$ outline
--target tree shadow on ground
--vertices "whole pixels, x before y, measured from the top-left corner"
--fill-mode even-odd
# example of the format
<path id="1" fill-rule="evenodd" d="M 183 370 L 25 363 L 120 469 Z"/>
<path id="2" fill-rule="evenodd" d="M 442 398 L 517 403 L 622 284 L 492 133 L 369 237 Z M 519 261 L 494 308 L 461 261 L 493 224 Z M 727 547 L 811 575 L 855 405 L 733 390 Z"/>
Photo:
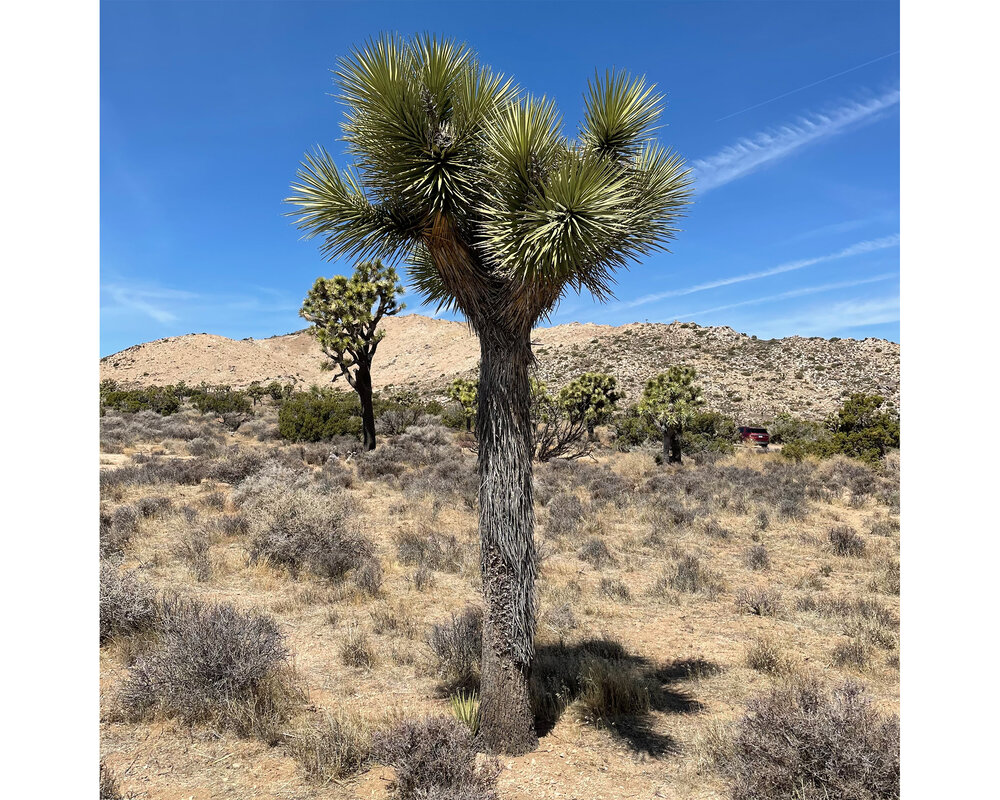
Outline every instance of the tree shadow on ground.
<path id="1" fill-rule="evenodd" d="M 673 737 L 655 731 L 653 712 L 676 714 L 694 714 L 704 708 L 701 703 L 675 684 L 693 677 L 712 675 L 722 671 L 716 664 L 700 659 L 686 659 L 658 665 L 643 656 L 628 652 L 620 642 L 603 638 L 594 638 L 571 644 L 562 643 L 537 646 L 531 681 L 531 690 L 538 736 L 547 735 L 568 707 L 575 702 L 582 718 L 619 738 L 633 750 L 655 757 L 677 752 L 679 747 Z"/>

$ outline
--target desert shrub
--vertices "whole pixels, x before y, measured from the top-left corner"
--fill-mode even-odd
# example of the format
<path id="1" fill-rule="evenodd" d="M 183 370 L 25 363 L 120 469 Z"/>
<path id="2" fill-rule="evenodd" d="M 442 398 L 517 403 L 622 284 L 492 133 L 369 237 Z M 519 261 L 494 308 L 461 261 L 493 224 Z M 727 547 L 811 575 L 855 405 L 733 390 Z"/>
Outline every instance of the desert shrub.
<path id="1" fill-rule="evenodd" d="M 100 554 L 102 558 L 122 554 L 127 547 L 138 530 L 140 517 L 139 510 L 129 504 L 115 508 L 112 512 L 101 512 L 100 517 L 99 540 Z"/>
<path id="2" fill-rule="evenodd" d="M 249 522 L 245 516 L 241 513 L 219 515 L 213 521 L 215 526 L 224 536 L 239 536 L 244 535 L 249 532 Z"/>
<path id="3" fill-rule="evenodd" d="M 422 563 L 412 574 L 411 579 L 416 590 L 422 592 L 426 589 L 432 587 L 435 583 L 433 571 Z"/>
<path id="4" fill-rule="evenodd" d="M 770 556 L 765 546 L 761 544 L 757 544 L 747 549 L 744 555 L 744 561 L 750 569 L 759 571 L 768 570 L 771 565 Z"/>
<path id="5" fill-rule="evenodd" d="M 321 441 L 337 436 L 359 436 L 362 425 L 360 403 L 355 392 L 322 391 L 297 393 L 282 403 L 278 417 L 278 432 L 282 438 L 293 441 Z"/>
<path id="6" fill-rule="evenodd" d="M 381 564 L 374 555 L 363 563 L 355 570 L 353 578 L 356 586 L 362 593 L 370 597 L 374 597 L 378 595 L 384 580 L 384 573 Z"/>
<path id="7" fill-rule="evenodd" d="M 153 386 L 141 389 L 109 391 L 101 394 L 101 403 L 104 408 L 126 413 L 134 413 L 144 411 L 149 411 L 162 415 L 174 414 L 180 410 L 180 400 L 174 392 L 172 387 L 162 387 Z"/>
<path id="8" fill-rule="evenodd" d="M 452 614 L 450 621 L 432 624 L 427 639 L 427 644 L 436 662 L 438 673 L 452 684 L 459 686 L 474 686 L 478 680 L 482 653 L 482 609 L 469 606 L 459 615 Z"/>
<path id="9" fill-rule="evenodd" d="M 164 600 L 158 645 L 133 664 L 122 686 L 121 701 L 126 713 L 133 719 L 148 718 L 157 714 L 178 718 L 188 723 L 208 722 L 243 736 L 255 735 L 273 739 L 276 724 L 285 719 L 295 692 L 289 681 L 287 670 L 288 651 L 282 634 L 273 619 L 253 611 L 244 612 L 227 605 L 202 603 L 197 601 L 173 597 Z"/>
<path id="10" fill-rule="evenodd" d="M 834 646 L 831 655 L 832 663 L 836 666 L 842 668 L 846 667 L 862 671 L 868 667 L 871 661 L 872 655 L 871 649 L 865 641 L 856 639 L 847 639 Z"/>
<path id="11" fill-rule="evenodd" d="M 190 398 L 192 405 L 204 414 L 209 413 L 222 416 L 231 415 L 252 415 L 252 401 L 244 392 L 232 390 L 209 390 L 195 392 Z"/>
<path id="12" fill-rule="evenodd" d="M 270 461 L 270 455 L 262 448 L 250 449 L 233 446 L 226 451 L 223 458 L 213 463 L 209 471 L 209 477 L 221 482 L 236 484 L 261 471 Z"/>
<path id="13" fill-rule="evenodd" d="M 827 419 L 824 432 L 813 439 L 794 439 L 783 446 L 782 454 L 788 458 L 800 461 L 806 454 L 828 459 L 838 455 L 851 457 L 872 465 L 879 465 L 888 452 L 900 446 L 900 425 L 898 412 L 886 404 L 885 397 L 856 393 L 846 399 L 838 410 Z"/>
<path id="14" fill-rule="evenodd" d="M 692 414 L 681 435 L 682 452 L 689 453 L 693 455 L 711 453 L 720 455 L 733 452 L 736 435 L 736 426 L 733 420 L 720 413 L 712 411 L 703 411 Z"/>
<path id="15" fill-rule="evenodd" d="M 351 571 L 367 565 L 374 556 L 375 550 L 370 540 L 353 530 L 350 519 L 354 511 L 347 496 L 322 494 L 300 482 L 296 473 L 281 467 L 272 467 L 266 472 L 240 485 L 234 495 L 234 502 L 240 505 L 250 522 L 251 541 L 249 551 L 252 562 L 265 558 L 271 562 L 286 567 L 291 575 L 296 576 L 305 568 L 319 577 L 340 581 Z"/>
<path id="16" fill-rule="evenodd" d="M 309 779 L 325 782 L 334 779 L 340 779 L 360 772 L 369 757 L 371 748 L 371 734 L 366 724 L 359 718 L 344 712 L 324 714 L 322 719 L 283 737 L 293 756 L 301 764 Z"/>
<path id="17" fill-rule="evenodd" d="M 405 465 L 399 461 L 391 445 L 385 444 L 373 451 L 366 452 L 360 455 L 355 462 L 357 470 L 359 476 L 365 479 L 372 479 L 390 477 L 397 477 L 405 471 Z"/>
<path id="18" fill-rule="evenodd" d="M 834 553 L 841 556 L 853 556 L 858 557 L 863 555 L 866 549 L 864 540 L 851 528 L 844 526 L 840 526 L 830 530 L 828 534 L 828 538 Z"/>
<path id="19" fill-rule="evenodd" d="M 174 552 L 188 567 L 197 581 L 202 582 L 208 581 L 211 577 L 212 569 L 210 554 L 211 539 L 207 531 L 202 528 L 197 528 L 188 532 Z"/>
<path id="20" fill-rule="evenodd" d="M 402 564 L 422 566 L 432 570 L 440 570 L 454 573 L 459 571 L 464 559 L 462 546 L 454 535 L 444 536 L 432 532 L 425 535 L 411 531 L 398 533 L 395 538 L 398 558 Z"/>
<path id="21" fill-rule="evenodd" d="M 669 577 L 670 586 L 677 591 L 692 593 L 704 593 L 713 598 L 722 588 L 721 578 L 715 573 L 705 568 L 701 563 L 698 557 L 692 554 L 684 554 L 675 563 Z"/>
<path id="22" fill-rule="evenodd" d="M 753 518 L 752 524 L 755 531 L 762 532 L 768 530 L 770 523 L 769 515 L 765 509 L 759 509 L 756 513 Z"/>
<path id="23" fill-rule="evenodd" d="M 660 437 L 659 432 L 645 416 L 640 414 L 636 405 L 632 405 L 627 408 L 623 414 L 614 421 L 615 445 L 619 451 L 628 451 L 649 441 L 657 441 Z"/>
<path id="24" fill-rule="evenodd" d="M 100 762 L 99 779 L 99 792 L 100 800 L 133 800 L 136 796 L 132 793 L 124 794 L 121 789 L 117 775 L 102 761 Z"/>
<path id="25" fill-rule="evenodd" d="M 603 469 L 597 474 L 593 475 L 589 482 L 589 492 L 592 503 L 596 506 L 612 504 L 620 508 L 627 504 L 631 496 L 634 487 L 628 480 L 608 469 Z"/>
<path id="26" fill-rule="evenodd" d="M 619 578 L 602 578 L 599 588 L 600 593 L 604 596 L 614 600 L 627 601 L 631 599 L 631 594 L 626 584 Z"/>
<path id="27" fill-rule="evenodd" d="M 774 689 L 770 694 L 752 699 L 748 704 L 746 713 L 738 724 L 733 741 L 720 755 L 721 766 L 731 781 L 731 793 L 734 800 L 885 800 L 899 797 L 899 718 L 880 716 L 862 687 L 849 681 L 828 690 L 811 681 Z"/>
<path id="28" fill-rule="evenodd" d="M 468 726 L 451 717 L 429 717 L 419 720 L 404 722 L 387 731 L 376 734 L 373 745 L 373 759 L 395 769 L 394 795 L 401 800 L 498 800 L 495 785 L 499 767 L 495 762 L 488 761 L 478 768 L 476 764 L 476 753 Z"/>
<path id="29" fill-rule="evenodd" d="M 889 537 L 899 532 L 900 528 L 899 521 L 888 517 L 878 517 L 871 521 L 869 529 L 869 534 L 873 536 Z"/>
<path id="30" fill-rule="evenodd" d="M 712 538 L 724 540 L 731 538 L 731 532 L 714 519 L 708 519 L 703 523 L 702 528 L 704 534 Z"/>
<path id="31" fill-rule="evenodd" d="M 576 495 L 566 492 L 562 492 L 552 497 L 547 504 L 548 513 L 545 530 L 548 535 L 557 537 L 562 535 L 577 533 L 584 519 L 586 511 L 584 505 Z"/>
<path id="32" fill-rule="evenodd" d="M 172 509 L 172 502 L 169 497 L 161 496 L 148 496 L 140 499 L 135 505 L 136 510 L 141 517 L 146 518 L 155 517 L 168 512 Z"/>
<path id="33" fill-rule="evenodd" d="M 814 422 L 795 418 L 785 412 L 777 415 L 767 426 L 771 443 L 786 445 L 793 442 L 803 442 L 814 441 L 825 436 L 827 432 L 822 423 Z"/>
<path id="34" fill-rule="evenodd" d="M 104 643 L 113 636 L 126 636 L 143 633 L 157 627 L 158 611 L 154 589 L 134 570 L 121 570 L 117 564 L 106 561 L 100 564 L 100 643 Z"/>
<path id="35" fill-rule="evenodd" d="M 777 616 L 781 607 L 781 597 L 777 591 L 760 587 L 742 588 L 736 595 L 736 606 L 739 612 L 759 616 Z"/>
<path id="36" fill-rule="evenodd" d="M 320 482 L 327 487 L 350 488 L 354 486 L 354 475 L 351 469 L 338 458 L 330 457 L 323 466 L 320 478 Z"/>
<path id="37" fill-rule="evenodd" d="M 577 620 L 569 603 L 563 603 L 546 611 L 542 618 L 542 622 L 551 629 L 561 636 L 565 636 L 570 631 L 577 627 Z"/>
<path id="38" fill-rule="evenodd" d="M 887 594 L 896 595 L 900 595 L 900 561 L 890 558 L 882 562 L 880 573 L 873 579 L 870 587 L 872 591 L 878 591 Z"/>
<path id="39" fill-rule="evenodd" d="M 771 639 L 763 637 L 757 637 L 746 646 L 745 655 L 745 662 L 748 667 L 756 671 L 768 674 L 777 675 L 789 672 L 791 665 L 789 659 L 777 643 Z"/>
<path id="40" fill-rule="evenodd" d="M 339 650 L 342 662 L 346 665 L 359 668 L 369 669 L 376 665 L 377 656 L 365 630 L 355 625 L 350 627 L 340 645 Z"/>
<path id="41" fill-rule="evenodd" d="M 600 569 L 616 562 L 603 540 L 593 536 L 584 543 L 578 553 L 578 557 L 590 564 L 596 569 Z"/>
<path id="42" fill-rule="evenodd" d="M 623 661 L 601 658 L 586 658 L 583 663 L 580 675 L 582 687 L 578 700 L 580 716 L 589 723 L 600 725 L 604 722 L 648 712 L 650 707 L 650 692 L 646 681 L 633 669 L 627 668 Z"/>

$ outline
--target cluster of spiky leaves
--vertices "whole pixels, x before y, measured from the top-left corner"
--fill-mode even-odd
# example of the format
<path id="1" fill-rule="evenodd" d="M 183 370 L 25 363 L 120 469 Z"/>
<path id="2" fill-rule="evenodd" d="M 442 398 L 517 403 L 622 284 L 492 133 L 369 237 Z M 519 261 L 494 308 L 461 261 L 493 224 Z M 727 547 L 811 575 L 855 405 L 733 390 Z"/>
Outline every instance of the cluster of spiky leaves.
<path id="1" fill-rule="evenodd" d="M 647 381 L 638 408 L 639 412 L 650 420 L 662 431 L 671 430 L 680 431 L 686 426 L 700 406 L 704 405 L 701 387 L 695 384 L 696 372 L 693 367 L 675 365 L 670 367 L 666 373 L 661 373 Z"/>
<path id="2" fill-rule="evenodd" d="M 558 400 L 571 419 L 583 421 L 589 428 L 607 422 L 611 417 L 617 403 L 624 395 L 617 388 L 617 382 L 614 376 L 601 373 L 588 372 L 581 375 L 562 388 L 559 393 Z"/>
<path id="3" fill-rule="evenodd" d="M 335 73 L 347 117 L 342 130 L 353 165 L 342 172 L 324 149 L 306 157 L 289 200 L 300 208 L 298 223 L 309 237 L 321 236 L 325 255 L 409 260 L 413 285 L 438 306 L 459 308 L 475 326 L 487 314 L 500 313 L 529 324 L 551 311 L 566 287 L 607 297 L 612 271 L 663 246 L 676 234 L 675 222 L 689 200 L 689 181 L 681 159 L 656 144 L 652 134 L 662 109 L 662 98 L 644 79 L 613 71 L 594 78 L 585 97 L 585 117 L 575 141 L 564 135 L 554 102 L 524 95 L 512 81 L 484 66 L 466 45 L 425 35 L 408 40 L 385 33 L 341 61 Z M 500 293 L 505 307 L 495 307 Z"/>
<path id="4" fill-rule="evenodd" d="M 463 408 L 466 414 L 470 416 L 476 413 L 478 398 L 478 380 L 473 380 L 462 378 L 457 378 L 452 381 L 447 390 L 448 399 L 458 402 Z"/>
<path id="5" fill-rule="evenodd" d="M 385 333 L 376 329 L 382 317 L 398 314 L 405 306 L 396 300 L 404 291 L 394 268 L 378 261 L 358 263 L 351 277 L 318 278 L 302 304 L 300 315 L 312 324 L 311 331 L 316 337 L 324 352 L 338 366 L 351 385 L 355 386 L 355 375 L 349 370 L 358 366 L 369 368 L 378 345 Z"/>

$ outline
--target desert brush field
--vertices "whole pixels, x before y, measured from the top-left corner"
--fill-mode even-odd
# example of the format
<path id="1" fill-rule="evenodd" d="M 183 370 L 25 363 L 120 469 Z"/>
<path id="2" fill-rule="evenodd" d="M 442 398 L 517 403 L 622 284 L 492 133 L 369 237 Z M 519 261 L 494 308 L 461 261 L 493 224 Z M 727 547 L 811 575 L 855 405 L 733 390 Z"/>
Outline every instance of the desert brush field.
<path id="1" fill-rule="evenodd" d="M 872 466 L 843 456 L 795 461 L 749 447 L 685 457 L 682 465 L 658 466 L 655 443 L 619 452 L 603 427 L 589 457 L 536 463 L 534 467 L 539 613 L 531 691 L 540 747 L 526 756 L 494 758 L 475 751 L 475 703 L 481 647 L 481 600 L 474 438 L 429 416 L 381 421 L 379 447 L 365 454 L 354 437 L 295 444 L 279 438 L 276 405 L 266 400 L 250 419 L 238 422 L 188 408 L 169 416 L 108 410 L 101 417 L 101 755 L 108 796 L 143 798 L 505 798 L 848 798 L 899 797 L 899 452 Z M 794 785 L 802 773 L 816 780 Z"/>

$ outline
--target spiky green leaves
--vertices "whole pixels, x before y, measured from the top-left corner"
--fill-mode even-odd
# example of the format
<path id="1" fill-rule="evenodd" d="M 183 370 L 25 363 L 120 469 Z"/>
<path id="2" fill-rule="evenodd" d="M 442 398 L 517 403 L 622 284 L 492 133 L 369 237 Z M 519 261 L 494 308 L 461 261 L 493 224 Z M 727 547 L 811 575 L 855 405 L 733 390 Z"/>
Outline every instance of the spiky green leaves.
<path id="1" fill-rule="evenodd" d="M 603 424 L 609 420 L 618 401 L 624 396 L 617 388 L 616 378 L 607 374 L 590 372 L 582 374 L 561 389 L 558 397 L 559 403 L 566 411 L 570 419 L 583 421 L 591 430 L 595 425 Z"/>
<path id="2" fill-rule="evenodd" d="M 704 404 L 701 387 L 695 384 L 696 372 L 691 366 L 670 366 L 666 373 L 661 373 L 647 382 L 638 406 L 639 412 L 656 425 L 661 431 L 672 430 L 679 432 L 687 425 L 697 409 Z"/>
<path id="3" fill-rule="evenodd" d="M 404 291 L 394 268 L 376 261 L 359 263 L 351 277 L 318 278 L 302 304 L 300 315 L 313 324 L 310 331 L 315 335 L 325 354 L 332 359 L 353 386 L 355 377 L 350 368 L 360 366 L 369 370 L 377 345 L 385 333 L 376 329 L 382 317 L 398 314 L 405 306 L 396 300 Z"/>
<path id="4" fill-rule="evenodd" d="M 300 207 L 299 225 L 310 236 L 322 236 L 327 257 L 409 259 L 414 287 L 443 306 L 459 307 L 474 323 L 483 316 L 528 327 L 551 310 L 566 287 L 608 296 L 613 271 L 665 245 L 677 232 L 676 221 L 691 197 L 682 160 L 657 146 L 650 137 L 661 110 L 661 99 L 644 80 L 613 72 L 590 82 L 579 141 L 568 140 L 553 101 L 522 96 L 512 82 L 481 65 L 465 45 L 428 36 L 407 40 L 386 33 L 340 61 L 335 77 L 348 112 L 343 134 L 354 167 L 342 174 L 325 151 L 305 159 L 291 201 Z"/>

